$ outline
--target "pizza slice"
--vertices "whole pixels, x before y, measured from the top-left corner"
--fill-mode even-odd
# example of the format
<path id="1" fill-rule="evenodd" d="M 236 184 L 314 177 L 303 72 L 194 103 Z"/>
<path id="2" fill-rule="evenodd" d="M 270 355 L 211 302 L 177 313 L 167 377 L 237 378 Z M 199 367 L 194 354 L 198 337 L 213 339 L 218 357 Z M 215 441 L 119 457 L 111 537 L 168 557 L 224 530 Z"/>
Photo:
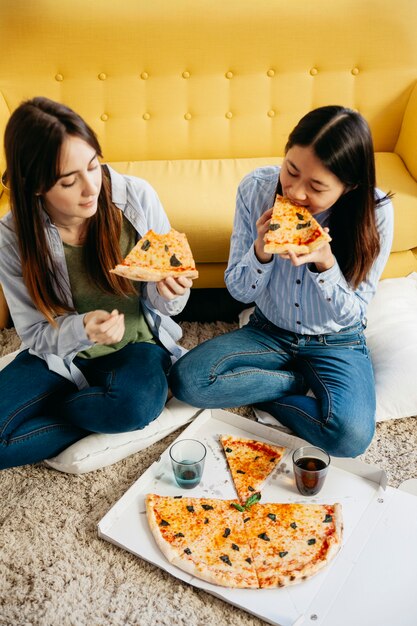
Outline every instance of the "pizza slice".
<path id="1" fill-rule="evenodd" d="M 221 435 L 220 439 L 234 483 L 237 493 L 241 503 L 245 504 L 249 497 L 260 490 L 266 479 L 281 460 L 285 451 L 284 447 L 250 439 L 228 435 Z"/>
<path id="2" fill-rule="evenodd" d="M 311 577 L 327 565 L 335 556 L 341 547 L 343 527 L 341 504 L 291 504 L 268 503 L 266 504 L 255 504 L 246 515 L 245 528 L 251 548 L 251 554 L 261 588 L 281 587 L 296 583 Z"/>
<path id="3" fill-rule="evenodd" d="M 322 227 L 306 208 L 295 204 L 279 195 L 277 195 L 273 210 L 269 228 L 264 237 L 264 246 L 265 252 L 276 254 L 282 254 L 291 250 L 299 254 L 303 254 L 311 252 L 323 245 L 323 243 L 331 241 L 331 237 L 326 233 Z"/>
<path id="4" fill-rule="evenodd" d="M 241 513 L 232 506 L 233 501 L 205 498 L 173 497 L 148 494 L 146 500 L 147 519 L 156 543 L 169 562 L 190 574 L 211 583 L 232 588 L 258 588 L 259 584 L 251 557 L 250 547 L 246 536 L 244 519 Z"/>
<path id="5" fill-rule="evenodd" d="M 182 276 L 195 279 L 198 275 L 193 257 L 186 235 L 175 230 L 171 229 L 167 234 L 160 234 L 150 230 L 139 240 L 123 261 L 114 268 L 110 272 L 132 280 L 155 282 L 171 276 L 177 277 Z"/>

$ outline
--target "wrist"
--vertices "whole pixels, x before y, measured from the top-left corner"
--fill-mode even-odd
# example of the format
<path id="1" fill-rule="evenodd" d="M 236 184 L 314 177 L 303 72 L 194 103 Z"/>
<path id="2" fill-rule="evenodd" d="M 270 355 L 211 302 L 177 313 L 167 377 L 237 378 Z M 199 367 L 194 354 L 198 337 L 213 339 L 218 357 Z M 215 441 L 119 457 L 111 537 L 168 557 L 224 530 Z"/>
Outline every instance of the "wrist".
<path id="1" fill-rule="evenodd" d="M 330 258 L 320 262 L 315 263 L 317 273 L 321 273 L 330 269 L 334 266 L 335 262 L 335 258 L 332 254 Z"/>
<path id="2" fill-rule="evenodd" d="M 258 261 L 263 264 L 269 263 L 272 259 L 272 254 L 265 253 L 263 249 L 263 244 L 259 245 L 257 241 L 255 241 L 254 248 L 255 255 Z"/>

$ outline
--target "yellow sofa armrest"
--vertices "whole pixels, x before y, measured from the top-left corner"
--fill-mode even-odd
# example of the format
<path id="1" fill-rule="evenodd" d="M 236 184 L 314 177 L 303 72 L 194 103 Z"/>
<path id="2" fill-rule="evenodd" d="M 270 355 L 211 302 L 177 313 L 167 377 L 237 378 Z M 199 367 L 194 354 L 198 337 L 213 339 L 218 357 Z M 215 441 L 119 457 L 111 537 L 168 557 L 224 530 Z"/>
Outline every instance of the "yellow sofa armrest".
<path id="1" fill-rule="evenodd" d="M 398 140 L 394 151 L 402 158 L 408 170 L 415 180 L 417 180 L 417 152 L 416 148 L 417 142 L 417 82 L 413 89 L 404 115 Z"/>

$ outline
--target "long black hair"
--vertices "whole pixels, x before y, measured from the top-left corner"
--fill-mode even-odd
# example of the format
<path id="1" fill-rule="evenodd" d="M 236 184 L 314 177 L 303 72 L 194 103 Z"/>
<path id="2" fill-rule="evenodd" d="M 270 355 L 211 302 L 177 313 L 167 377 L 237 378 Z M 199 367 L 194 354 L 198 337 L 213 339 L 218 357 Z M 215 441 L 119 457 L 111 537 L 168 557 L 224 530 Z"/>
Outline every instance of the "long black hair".
<path id="1" fill-rule="evenodd" d="M 378 199 L 375 193 L 376 181 L 374 151 L 372 136 L 368 124 L 362 115 L 355 111 L 341 106 L 331 105 L 314 109 L 303 117 L 290 134 L 285 149 L 285 153 L 295 145 L 311 148 L 326 168 L 330 171 L 344 184 L 346 191 L 333 206 L 329 223 L 332 250 L 347 281 L 355 288 L 365 279 L 380 250 L 380 239 L 376 224 L 375 210 L 377 205 L 389 198 L 390 194 Z"/>

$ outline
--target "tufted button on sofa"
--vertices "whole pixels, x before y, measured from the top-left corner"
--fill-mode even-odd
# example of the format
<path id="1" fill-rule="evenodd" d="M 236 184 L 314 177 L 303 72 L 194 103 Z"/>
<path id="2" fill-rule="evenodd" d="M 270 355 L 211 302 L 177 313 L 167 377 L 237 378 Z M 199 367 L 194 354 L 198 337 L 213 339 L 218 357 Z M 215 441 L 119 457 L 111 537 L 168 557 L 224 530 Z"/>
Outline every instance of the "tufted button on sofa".
<path id="1" fill-rule="evenodd" d="M 107 161 L 118 171 L 143 177 L 155 187 L 175 228 L 187 233 L 201 275 L 194 288 L 222 287 L 233 220 L 236 189 L 241 178 L 254 167 L 281 162 L 288 133 L 306 111 L 324 104 L 342 104 L 359 110 L 369 121 L 375 141 L 378 187 L 395 193 L 395 235 L 392 252 L 383 277 L 400 277 L 417 270 L 417 41 L 417 4 L 412 0 L 386 0 L 377 4 L 354 0 L 301 0 L 297 3 L 266 0 L 174 0 L 125 0 L 121 4 L 113 0 L 57 2 L 53 0 L 3 2 L 0 26 L 2 61 L 0 68 L 0 135 L 13 109 L 23 100 L 40 94 L 64 102 L 80 113 L 97 132 Z M 8 189 L 0 189 L 0 213 L 8 211 Z M 8 323 L 8 312 L 4 297 L 0 304 L 0 328 Z M 4 155 L 0 153 L 0 174 L 5 173 Z"/>

